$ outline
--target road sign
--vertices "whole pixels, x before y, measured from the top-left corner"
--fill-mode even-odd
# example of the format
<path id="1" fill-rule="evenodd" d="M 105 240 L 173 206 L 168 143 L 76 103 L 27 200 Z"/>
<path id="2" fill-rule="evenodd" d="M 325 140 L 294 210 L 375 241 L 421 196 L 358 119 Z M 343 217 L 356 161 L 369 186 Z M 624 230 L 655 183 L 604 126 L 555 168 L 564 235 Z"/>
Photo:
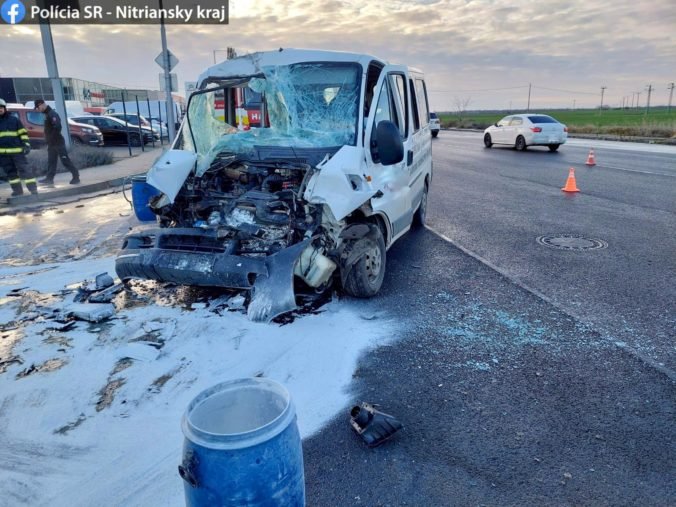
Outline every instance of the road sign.
<path id="1" fill-rule="evenodd" d="M 171 92 L 178 92 L 178 81 L 176 73 L 170 73 L 171 85 Z M 159 75 L 160 91 L 165 91 L 166 85 L 165 77 L 164 73 L 160 73 Z"/>
<path id="2" fill-rule="evenodd" d="M 169 56 L 169 71 L 173 70 L 179 61 L 177 57 L 167 49 L 167 52 Z M 156 58 L 155 61 L 160 67 L 164 68 L 164 56 L 162 51 Z"/>

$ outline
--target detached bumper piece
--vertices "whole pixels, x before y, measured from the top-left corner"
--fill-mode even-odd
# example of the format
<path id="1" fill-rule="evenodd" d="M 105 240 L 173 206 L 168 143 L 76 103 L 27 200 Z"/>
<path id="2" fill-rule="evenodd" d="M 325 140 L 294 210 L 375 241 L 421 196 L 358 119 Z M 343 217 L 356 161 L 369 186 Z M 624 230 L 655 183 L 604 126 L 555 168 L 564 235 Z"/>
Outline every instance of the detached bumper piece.
<path id="1" fill-rule="evenodd" d="M 402 423 L 392 416 L 388 414 L 376 410 L 374 406 L 368 403 L 364 402 L 362 404 L 351 409 L 351 424 L 354 430 L 364 441 L 368 447 L 375 447 L 381 444 L 392 436 L 396 432 L 403 427 Z"/>
<path id="2" fill-rule="evenodd" d="M 266 257 L 250 257 L 235 255 L 236 241 L 223 243 L 212 232 L 194 228 L 172 228 L 168 229 L 149 229 L 126 236 L 120 255 L 116 259 L 116 273 L 122 281 L 138 278 L 186 285 L 251 290 L 252 294 L 247 316 L 253 321 L 268 322 L 279 315 L 297 309 L 293 285 L 294 267 L 297 259 L 310 240 L 299 243 Z"/>
<path id="3" fill-rule="evenodd" d="M 115 269 L 119 278 L 124 281 L 135 278 L 152 280 L 187 285 L 241 289 L 251 289 L 258 275 L 268 275 L 264 258 L 255 258 L 232 255 L 235 245 L 230 248 L 221 244 L 214 235 L 200 229 L 191 228 L 183 229 L 163 229 L 155 228 L 128 235 L 125 239 L 122 250 L 116 259 Z"/>

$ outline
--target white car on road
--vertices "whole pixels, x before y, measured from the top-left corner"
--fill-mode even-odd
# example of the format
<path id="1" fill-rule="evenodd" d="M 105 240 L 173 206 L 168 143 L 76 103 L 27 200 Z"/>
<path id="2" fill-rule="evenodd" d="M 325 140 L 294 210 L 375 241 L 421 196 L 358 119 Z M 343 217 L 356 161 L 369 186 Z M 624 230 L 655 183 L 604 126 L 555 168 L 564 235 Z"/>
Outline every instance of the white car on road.
<path id="1" fill-rule="evenodd" d="M 440 130 L 440 121 L 437 114 L 433 112 L 430 112 L 430 130 L 432 137 L 436 138 Z"/>
<path id="2" fill-rule="evenodd" d="M 566 126 L 550 116 L 542 114 L 518 114 L 504 117 L 497 123 L 484 130 L 484 146 L 489 149 L 493 144 L 502 144 L 509 145 L 520 151 L 526 150 L 528 146 L 548 146 L 550 151 L 555 152 L 561 144 L 566 143 L 568 130 Z"/>

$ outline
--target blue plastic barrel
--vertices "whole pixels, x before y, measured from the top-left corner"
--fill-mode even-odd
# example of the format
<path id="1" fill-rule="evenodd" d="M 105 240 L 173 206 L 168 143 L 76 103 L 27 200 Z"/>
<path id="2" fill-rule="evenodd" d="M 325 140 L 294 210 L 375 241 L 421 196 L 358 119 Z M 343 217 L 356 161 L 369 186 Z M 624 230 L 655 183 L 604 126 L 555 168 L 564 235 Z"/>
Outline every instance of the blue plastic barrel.
<path id="1" fill-rule="evenodd" d="M 133 176 L 131 180 L 132 184 L 132 202 L 135 214 L 139 221 L 156 221 L 156 215 L 152 212 L 148 206 L 149 199 L 161 192 L 146 182 L 146 176 L 144 175 Z"/>
<path id="2" fill-rule="evenodd" d="M 300 507 L 305 506 L 305 492 L 302 447 L 293 403 L 287 390 L 278 383 L 262 377 L 229 381 L 216 385 L 200 393 L 189 405 L 182 419 L 182 429 L 185 436 L 182 463 L 179 467 L 179 473 L 184 481 L 186 505 L 190 507 L 215 506 Z"/>

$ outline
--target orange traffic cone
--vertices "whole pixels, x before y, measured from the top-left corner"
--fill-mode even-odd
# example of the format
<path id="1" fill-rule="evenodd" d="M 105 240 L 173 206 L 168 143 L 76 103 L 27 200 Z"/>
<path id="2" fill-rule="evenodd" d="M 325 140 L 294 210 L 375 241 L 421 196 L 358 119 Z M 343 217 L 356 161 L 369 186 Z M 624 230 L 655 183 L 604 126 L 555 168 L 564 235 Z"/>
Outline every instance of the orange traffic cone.
<path id="1" fill-rule="evenodd" d="M 591 148 L 586 163 L 587 166 L 592 166 L 596 165 L 595 160 L 594 152 Z"/>
<path id="2" fill-rule="evenodd" d="M 562 191 L 567 192 L 577 192 L 581 191 L 577 188 L 576 183 L 574 171 L 574 168 L 571 167 L 569 170 L 569 174 L 565 185 L 562 189 Z"/>

